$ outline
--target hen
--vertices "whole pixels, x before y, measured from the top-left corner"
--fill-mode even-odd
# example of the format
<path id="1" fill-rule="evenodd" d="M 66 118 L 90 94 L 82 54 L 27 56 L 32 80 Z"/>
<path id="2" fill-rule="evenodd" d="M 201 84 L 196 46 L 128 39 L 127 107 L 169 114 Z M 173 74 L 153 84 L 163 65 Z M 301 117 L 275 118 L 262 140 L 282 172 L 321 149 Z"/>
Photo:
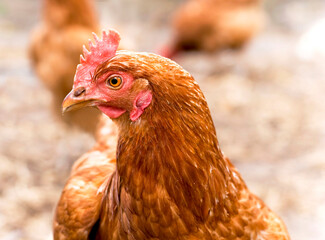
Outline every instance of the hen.
<path id="1" fill-rule="evenodd" d="M 236 169 L 222 153 L 219 147 L 214 125 L 204 95 L 191 75 L 173 61 L 154 54 L 123 51 L 116 52 L 120 37 L 116 31 L 103 32 L 102 41 L 96 37 L 96 43 L 90 45 L 90 51 L 86 51 L 77 68 L 73 88 L 63 102 L 63 112 L 88 106 L 95 106 L 112 119 L 118 125 L 118 140 L 115 159 L 113 155 L 115 145 L 105 144 L 114 136 L 110 134 L 103 138 L 104 145 L 100 144 L 81 158 L 75 166 L 58 204 L 54 224 L 54 239 L 217 239 L 290 239 L 283 221 L 265 205 L 260 199 L 250 192 Z"/>
<path id="2" fill-rule="evenodd" d="M 225 48 L 236 48 L 241 46 L 251 39 L 260 29 L 264 21 L 264 15 L 260 5 L 260 0 L 189 0 L 174 14 L 174 18 L 172 23 L 174 35 L 170 45 L 161 49 L 161 53 L 167 57 L 172 57 L 177 53 L 181 51 L 192 50 L 215 51 Z"/>
<path id="3" fill-rule="evenodd" d="M 36 73 L 39 78 L 52 93 L 54 111 L 62 120 L 61 109 L 61 103 L 65 96 L 71 89 L 73 82 L 74 71 L 76 66 L 79 62 L 79 57 L 82 52 L 82 46 L 89 38 L 92 32 L 98 31 L 99 25 L 92 0 L 44 0 L 43 13 L 43 21 L 39 27 L 33 32 L 29 49 L 29 54 Z M 93 109 L 89 108 L 78 112 L 69 113 L 64 116 L 64 120 L 69 123 L 70 122 L 89 132 L 94 132 L 99 113 Z"/>

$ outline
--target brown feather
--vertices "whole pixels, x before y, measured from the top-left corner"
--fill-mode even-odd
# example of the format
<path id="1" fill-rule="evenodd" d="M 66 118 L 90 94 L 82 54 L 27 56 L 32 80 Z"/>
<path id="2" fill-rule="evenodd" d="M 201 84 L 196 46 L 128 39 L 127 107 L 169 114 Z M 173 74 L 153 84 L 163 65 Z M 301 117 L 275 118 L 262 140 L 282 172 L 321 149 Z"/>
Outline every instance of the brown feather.
<path id="1" fill-rule="evenodd" d="M 105 184 L 106 188 L 102 196 L 101 209 L 94 211 L 92 223 L 99 222 L 96 239 L 290 239 L 283 222 L 263 202 L 250 192 L 236 169 L 222 153 L 219 147 L 214 125 L 205 99 L 199 87 L 191 75 L 172 61 L 153 54 L 143 54 L 122 51 L 97 69 L 97 77 L 109 71 L 127 71 L 133 74 L 136 92 L 140 87 L 151 90 L 153 97 L 152 101 L 137 121 L 132 122 L 126 113 L 115 120 L 120 132 L 116 153 L 116 168 L 113 173 L 113 163 L 105 162 L 110 169 L 107 173 Z M 107 147 L 97 147 L 103 155 Z M 83 192 L 92 200 L 95 196 L 91 193 Z M 149 84 L 143 86 L 144 78 Z M 64 198 L 59 205 L 64 207 Z M 59 216 L 65 212 L 56 211 Z M 66 228 L 70 229 L 67 221 Z M 79 209 L 73 209 L 78 213 Z"/>

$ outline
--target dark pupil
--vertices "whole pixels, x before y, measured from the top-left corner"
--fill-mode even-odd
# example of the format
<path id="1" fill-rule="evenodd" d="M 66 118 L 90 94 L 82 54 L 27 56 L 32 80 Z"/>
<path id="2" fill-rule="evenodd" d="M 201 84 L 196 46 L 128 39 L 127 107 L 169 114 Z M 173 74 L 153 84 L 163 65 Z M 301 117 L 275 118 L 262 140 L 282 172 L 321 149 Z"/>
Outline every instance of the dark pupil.
<path id="1" fill-rule="evenodd" d="M 111 83 L 112 85 L 116 85 L 118 83 L 118 79 L 117 78 L 113 78 L 112 80 L 111 78 Z"/>

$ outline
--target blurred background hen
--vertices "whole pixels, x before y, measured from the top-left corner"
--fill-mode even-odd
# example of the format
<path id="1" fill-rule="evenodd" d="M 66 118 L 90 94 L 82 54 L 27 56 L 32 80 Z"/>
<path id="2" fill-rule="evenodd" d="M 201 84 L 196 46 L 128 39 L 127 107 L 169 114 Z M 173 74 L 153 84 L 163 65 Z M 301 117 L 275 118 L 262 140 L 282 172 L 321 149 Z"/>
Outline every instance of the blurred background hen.
<path id="1" fill-rule="evenodd" d="M 185 31 L 184 36 L 197 29 L 199 25 L 213 19 L 220 23 L 208 29 L 214 29 L 221 37 L 212 37 L 208 48 L 197 47 L 209 38 L 197 38 L 201 43 L 194 47 L 200 51 L 188 51 L 187 43 L 177 53 L 177 62 L 192 74 L 199 83 L 207 99 L 218 135 L 221 147 L 238 168 L 250 189 L 284 220 L 292 239 L 325 239 L 325 233 L 322 227 L 325 222 L 325 189 L 321 182 L 325 182 L 324 161 L 324 147 L 325 89 L 324 50 L 319 42 L 322 37 L 322 20 L 325 10 L 325 1 L 316 0 L 230 1 L 177 0 L 155 1 L 144 0 L 48 1 L 1 0 L 0 5 L 0 81 L 1 89 L 0 130 L 1 134 L 0 143 L 0 239 L 52 239 L 53 210 L 71 170 L 73 162 L 81 156 L 96 156 L 100 152 L 114 155 L 114 147 L 116 143 L 116 130 L 106 118 L 102 118 L 95 139 L 74 127 L 78 125 L 88 132 L 94 132 L 94 125 L 83 122 L 84 117 L 64 116 L 69 125 L 62 124 L 59 105 L 66 92 L 71 89 L 73 77 L 82 47 L 91 36 L 90 32 L 103 28 L 116 28 L 123 37 L 122 45 L 137 51 L 155 52 L 168 43 L 165 50 L 172 54 L 180 32 Z M 82 176 L 100 180 L 106 170 L 104 166 L 90 173 L 86 168 L 94 163 L 83 157 L 73 167 L 70 180 L 83 171 Z M 190 13 L 200 12 L 200 9 L 208 9 L 194 24 L 186 22 L 192 18 Z M 230 43 L 232 38 L 241 39 L 238 44 Z M 189 7 L 201 2 L 192 12 Z M 226 16 L 234 21 L 224 20 L 219 16 Z M 68 15 L 68 24 L 59 25 L 64 22 Z M 183 25 L 188 27 L 183 30 L 178 30 Z M 73 40 L 72 46 L 65 39 Z M 53 117 L 53 105 L 57 116 Z M 245 20 L 235 22 L 244 16 Z M 101 164 L 101 160 L 96 160 L 96 164 Z M 95 144 L 93 151 L 88 149 Z"/>
<path id="2" fill-rule="evenodd" d="M 72 113 L 62 116 L 60 107 L 63 99 L 71 87 L 76 65 L 78 64 L 83 44 L 87 42 L 92 32 L 97 32 L 99 28 L 98 14 L 96 13 L 93 0 L 69 0 L 65 1 L 59 0 L 43 0 L 42 22 L 38 28 L 36 28 L 32 34 L 29 51 L 33 67 L 38 77 L 52 93 L 53 103 L 53 110 L 57 117 L 88 132 L 94 133 L 100 114 L 93 109 L 86 109 L 78 113 Z"/>
<path id="3" fill-rule="evenodd" d="M 174 14 L 172 25 L 172 36 L 167 45 L 160 50 L 161 54 L 168 57 L 174 57 L 179 53 L 190 50 L 209 51 L 215 51 L 230 48 L 234 49 L 241 47 L 255 36 L 263 26 L 265 17 L 262 9 L 260 0 L 190 0 L 185 2 Z"/>

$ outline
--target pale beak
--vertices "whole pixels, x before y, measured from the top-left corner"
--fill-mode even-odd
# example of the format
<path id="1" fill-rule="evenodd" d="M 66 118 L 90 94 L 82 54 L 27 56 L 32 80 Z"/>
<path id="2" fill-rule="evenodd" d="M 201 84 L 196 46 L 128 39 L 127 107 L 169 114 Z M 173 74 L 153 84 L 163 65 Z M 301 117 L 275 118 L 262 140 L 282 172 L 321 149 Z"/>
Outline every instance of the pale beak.
<path id="1" fill-rule="evenodd" d="M 62 111 L 63 115 L 64 113 L 69 111 L 81 109 L 81 108 L 89 106 L 96 106 L 96 103 L 97 101 L 93 99 L 87 99 L 85 96 L 85 88 L 80 87 L 82 88 L 72 89 L 71 91 L 65 98 L 63 101 L 62 106 Z"/>

